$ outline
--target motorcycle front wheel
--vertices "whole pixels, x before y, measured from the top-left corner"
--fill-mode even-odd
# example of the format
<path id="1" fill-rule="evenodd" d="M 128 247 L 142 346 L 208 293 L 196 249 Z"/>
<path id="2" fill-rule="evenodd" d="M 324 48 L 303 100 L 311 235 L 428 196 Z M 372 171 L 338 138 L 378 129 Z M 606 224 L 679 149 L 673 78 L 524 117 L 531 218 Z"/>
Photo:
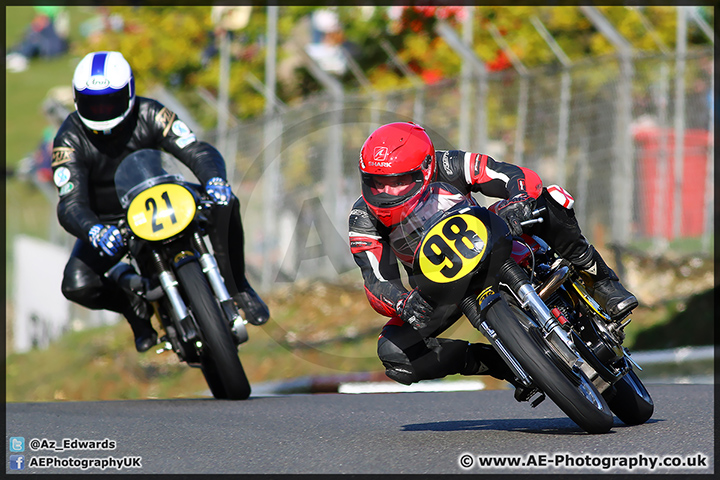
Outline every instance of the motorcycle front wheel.
<path id="1" fill-rule="evenodd" d="M 234 342 L 230 328 L 198 263 L 192 260 L 176 268 L 179 282 L 185 292 L 189 307 L 198 326 L 203 345 L 200 355 L 201 369 L 214 397 L 219 399 L 242 400 L 247 399 L 251 392 L 251 387 L 238 356 L 237 348 Z"/>
<path id="2" fill-rule="evenodd" d="M 634 371 L 632 369 L 610 388 L 603 393 L 611 409 L 620 420 L 627 425 L 638 425 L 646 422 L 652 415 L 654 411 L 654 404 L 648 392 L 643 384 Z"/>
<path id="3" fill-rule="evenodd" d="M 505 347 L 518 361 L 526 372 L 531 376 L 534 383 L 572 420 L 585 431 L 595 434 L 608 432 L 613 426 L 613 414 L 604 399 L 584 373 L 577 369 L 572 369 L 560 359 L 546 342 L 541 330 L 513 300 L 503 294 L 504 301 L 497 301 L 488 311 L 487 322 L 496 333 Z"/>

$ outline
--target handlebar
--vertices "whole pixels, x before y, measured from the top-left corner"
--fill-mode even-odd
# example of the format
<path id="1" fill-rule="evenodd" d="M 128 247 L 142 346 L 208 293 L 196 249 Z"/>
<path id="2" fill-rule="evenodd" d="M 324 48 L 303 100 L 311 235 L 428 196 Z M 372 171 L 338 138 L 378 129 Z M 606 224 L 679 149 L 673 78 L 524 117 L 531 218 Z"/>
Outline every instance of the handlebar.
<path id="1" fill-rule="evenodd" d="M 216 203 L 212 200 L 204 197 L 199 200 L 198 205 L 201 209 L 208 209 L 212 208 L 215 204 Z"/>
<path id="2" fill-rule="evenodd" d="M 525 226 L 526 226 L 537 223 L 543 223 L 544 219 L 540 216 L 545 210 L 546 212 L 546 207 L 542 207 L 542 208 L 537 209 L 532 212 L 532 218 L 528 220 L 521 222 L 520 225 Z"/>

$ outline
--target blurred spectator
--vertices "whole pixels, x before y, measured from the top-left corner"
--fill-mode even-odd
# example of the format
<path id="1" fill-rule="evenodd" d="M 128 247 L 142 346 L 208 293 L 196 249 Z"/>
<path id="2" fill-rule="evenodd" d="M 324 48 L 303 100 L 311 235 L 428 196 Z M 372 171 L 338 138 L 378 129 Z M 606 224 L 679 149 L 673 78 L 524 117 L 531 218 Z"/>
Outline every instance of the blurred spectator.
<path id="1" fill-rule="evenodd" d="M 12 72 L 20 72 L 27 69 L 29 59 L 37 57 L 52 57 L 64 54 L 68 51 L 68 18 L 63 6 L 35 6 L 35 15 L 22 40 L 10 50 L 6 57 L 6 69 Z"/>
<path id="2" fill-rule="evenodd" d="M 713 64 L 712 60 L 705 59 L 700 62 L 700 69 L 697 76 L 692 81 L 686 103 L 687 128 L 703 129 L 707 130 L 709 128 L 711 115 L 714 115 L 713 104 L 714 101 L 712 87 Z"/>
<path id="3" fill-rule="evenodd" d="M 218 35 L 222 33 L 222 31 L 219 27 L 215 27 L 215 28 L 207 33 L 207 37 L 206 46 L 202 53 L 201 57 L 201 61 L 203 68 L 207 68 L 210 61 L 214 57 L 219 54 L 219 48 L 217 39 Z"/>
<path id="4" fill-rule="evenodd" d="M 33 184 L 50 200 L 54 200 L 56 196 L 52 175 L 51 161 L 53 144 L 56 128 L 48 126 L 43 130 L 42 138 L 36 149 L 30 154 L 22 159 L 19 163 L 15 174 L 20 178 Z"/>
<path id="5" fill-rule="evenodd" d="M 342 75 L 347 71 L 347 63 L 341 48 L 344 42 L 344 35 L 342 31 L 337 13 L 331 9 L 318 9 L 313 12 L 311 16 L 311 42 L 305 48 L 308 55 L 314 59 L 322 69 L 333 74 Z"/>
<path id="6" fill-rule="evenodd" d="M 252 6 L 229 7 L 231 6 L 213 6 L 211 12 L 211 18 L 214 24 L 226 31 L 236 31 L 244 29 L 248 24 L 252 10 Z"/>
<path id="7" fill-rule="evenodd" d="M 43 131 L 41 141 L 33 152 L 20 161 L 16 172 L 19 177 L 36 185 L 52 202 L 57 198 L 56 189 L 52 180 L 51 158 L 54 136 L 67 115 L 71 112 L 74 107 L 73 103 L 72 90 L 64 86 L 54 88 L 49 91 L 42 105 L 42 110 L 48 124 Z"/>
<path id="8" fill-rule="evenodd" d="M 88 39 L 91 45 L 97 43 L 102 35 L 106 32 L 119 32 L 124 30 L 125 26 L 125 22 L 121 15 L 115 13 L 111 13 L 108 7 L 102 6 L 97 8 L 98 15 L 87 20 L 80 25 L 79 29 L 82 36 Z"/>
<path id="9" fill-rule="evenodd" d="M 231 56 L 236 59 L 247 59 L 257 53 L 258 48 L 255 44 L 247 47 L 243 45 L 247 39 L 235 36 L 248 25 L 252 10 L 252 6 L 241 6 L 237 7 L 221 6 L 213 6 L 211 12 L 211 19 L 214 27 L 212 31 L 208 32 L 206 47 L 202 54 L 202 64 L 204 68 L 207 67 L 211 59 L 219 54 L 219 45 L 223 36 L 227 34 L 231 49 Z"/>

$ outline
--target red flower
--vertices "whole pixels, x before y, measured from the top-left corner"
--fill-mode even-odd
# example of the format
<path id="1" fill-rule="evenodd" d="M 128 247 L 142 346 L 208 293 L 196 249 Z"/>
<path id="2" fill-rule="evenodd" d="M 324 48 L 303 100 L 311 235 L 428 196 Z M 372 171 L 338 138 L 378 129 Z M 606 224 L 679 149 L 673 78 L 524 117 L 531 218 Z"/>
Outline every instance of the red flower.
<path id="1" fill-rule="evenodd" d="M 442 80 L 443 76 L 441 71 L 437 69 L 428 69 L 421 72 L 421 77 L 426 85 L 431 85 L 438 82 Z"/>
<path id="2" fill-rule="evenodd" d="M 508 58 L 502 50 L 499 50 L 495 58 L 492 60 L 486 63 L 486 65 L 489 71 L 498 71 L 506 69 L 512 66 L 512 64 Z"/>

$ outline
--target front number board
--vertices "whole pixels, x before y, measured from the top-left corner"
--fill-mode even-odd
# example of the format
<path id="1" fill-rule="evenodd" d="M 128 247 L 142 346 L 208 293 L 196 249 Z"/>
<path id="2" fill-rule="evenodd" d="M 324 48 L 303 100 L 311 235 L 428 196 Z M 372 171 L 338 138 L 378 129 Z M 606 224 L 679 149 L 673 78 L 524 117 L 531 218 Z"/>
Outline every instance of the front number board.
<path id="1" fill-rule="evenodd" d="M 143 239 L 150 241 L 164 240 L 178 234 L 188 226 L 193 219 L 197 208 L 194 197 L 188 189 L 180 185 L 174 184 L 161 184 L 149 188 L 137 195 L 128 207 L 127 216 L 128 224 L 134 234 Z"/>
<path id="2" fill-rule="evenodd" d="M 472 272 L 480 262 L 486 249 L 488 238 L 487 228 L 481 220 L 473 215 L 461 214 L 446 218 L 433 227 L 426 235 L 420 247 L 419 260 L 419 266 L 422 273 L 427 279 L 435 283 L 450 283 L 460 279 Z"/>

